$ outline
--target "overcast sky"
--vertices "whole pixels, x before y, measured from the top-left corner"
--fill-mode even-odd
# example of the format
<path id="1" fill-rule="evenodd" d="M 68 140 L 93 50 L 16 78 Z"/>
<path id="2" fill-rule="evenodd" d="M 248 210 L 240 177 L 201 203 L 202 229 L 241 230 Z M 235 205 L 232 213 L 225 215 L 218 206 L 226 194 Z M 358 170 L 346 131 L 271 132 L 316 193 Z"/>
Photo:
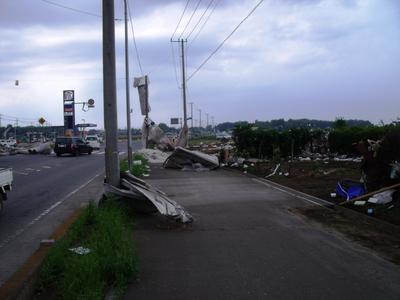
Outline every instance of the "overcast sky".
<path id="1" fill-rule="evenodd" d="M 188 81 L 188 102 L 194 102 L 194 119 L 198 120 L 198 109 L 202 109 L 204 126 L 207 112 L 218 122 L 244 120 L 268 120 L 278 118 L 308 118 L 332 120 L 340 117 L 389 122 L 400 116 L 400 6 L 397 0 L 265 0 L 207 64 Z M 54 125 L 63 125 L 62 90 L 74 89 L 77 100 L 82 101 L 92 98 L 96 100 L 96 108 L 85 113 L 78 106 L 76 122 L 91 122 L 103 127 L 102 68 L 102 18 L 58 7 L 41 0 L 0 0 L 0 114 L 19 118 L 25 123 L 43 117 Z M 137 43 L 144 74 L 149 74 L 151 117 L 155 122 L 169 123 L 170 117 L 182 117 L 182 100 L 175 74 L 170 40 L 187 0 L 130 0 Z M 214 0 L 200 22 L 188 39 L 187 52 L 187 72 L 189 76 L 251 10 L 260 0 Z M 117 79 L 119 122 L 120 127 L 126 127 L 124 57 L 124 23 L 116 20 Z M 51 0 L 56 3 L 97 15 L 102 15 L 100 0 Z M 140 127 L 142 120 L 139 111 L 137 91 L 132 88 L 131 95 L 133 127 Z M 187 37 L 211 1 L 202 0 L 197 10 L 182 37 Z M 175 37 L 180 36 L 199 0 L 191 0 Z M 130 44 L 130 77 L 141 75 L 131 39 Z M 115 0 L 116 18 L 123 18 L 123 0 Z M 175 43 L 174 50 L 179 82 L 181 75 L 179 68 L 179 48 Z M 201 32 L 196 35 L 214 6 L 214 10 Z M 19 85 L 15 87 L 15 80 L 19 80 Z"/>

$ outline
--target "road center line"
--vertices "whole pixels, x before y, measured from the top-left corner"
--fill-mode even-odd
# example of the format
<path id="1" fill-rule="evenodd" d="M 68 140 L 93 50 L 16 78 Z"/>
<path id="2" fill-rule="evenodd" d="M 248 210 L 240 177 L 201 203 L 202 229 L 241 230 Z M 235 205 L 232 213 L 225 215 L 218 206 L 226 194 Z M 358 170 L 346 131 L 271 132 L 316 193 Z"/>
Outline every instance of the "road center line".
<path id="1" fill-rule="evenodd" d="M 29 176 L 29 173 L 21 172 L 13 170 L 13 173 L 27 176 L 28 174 Z"/>
<path id="2" fill-rule="evenodd" d="M 45 216 L 48 214 L 61 204 L 70 197 L 75 194 L 80 190 L 85 187 L 93 181 L 99 176 L 103 173 L 99 173 L 76 189 L 69 193 L 60 200 L 56 202 L 48 208 L 45 210 L 35 218 L 24 227 L 20 229 L 19 229 L 13 234 L 9 236 L 4 240 L 0 243 L 0 249 L 7 245 L 10 242 L 26 231 L 28 228 L 32 226 Z"/>
<path id="3" fill-rule="evenodd" d="M 253 178 L 252 180 L 264 185 L 280 191 L 287 194 L 297 198 L 314 204 L 322 207 L 326 207 L 325 206 L 317 202 L 311 200 L 304 197 L 288 191 L 275 186 L 267 183 L 263 181 Z"/>

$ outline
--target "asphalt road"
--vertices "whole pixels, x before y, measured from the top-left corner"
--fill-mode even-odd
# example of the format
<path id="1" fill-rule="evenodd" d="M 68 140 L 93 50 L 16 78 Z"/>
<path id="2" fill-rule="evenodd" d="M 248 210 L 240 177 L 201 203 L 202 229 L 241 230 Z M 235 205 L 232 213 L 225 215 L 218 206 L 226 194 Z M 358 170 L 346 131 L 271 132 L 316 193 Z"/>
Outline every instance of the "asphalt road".
<path id="1" fill-rule="evenodd" d="M 325 203 L 320 200 L 279 187 L 259 178 L 253 178 L 221 169 L 208 172 L 185 172 L 152 166 L 147 182 L 158 187 L 183 206 L 194 216 L 195 222 L 190 227 L 177 227 L 153 216 L 137 216 L 133 237 L 135 241 L 139 272 L 135 281 L 130 284 L 124 299 L 308 299 L 400 299 L 400 267 L 383 259 L 368 249 L 359 246 L 333 231 L 309 222 L 295 213 L 294 208 L 319 205 Z"/>
<path id="2" fill-rule="evenodd" d="M 0 157 L 0 167 L 12 167 L 14 179 L 12 191 L 8 193 L 8 199 L 4 204 L 4 208 L 0 215 L 0 285 L 8 278 L 30 253 L 34 251 L 39 245 L 39 238 L 47 238 L 47 234 L 55 227 L 55 222 L 60 223 L 63 219 L 68 217 L 71 208 L 68 204 L 70 196 L 80 191 L 82 187 L 96 179 L 101 184 L 104 172 L 104 148 L 89 155 L 84 154 L 76 157 L 66 155 L 59 157 L 53 155 L 26 155 L 4 156 Z M 119 143 L 120 156 L 124 156 L 126 152 L 126 143 Z M 140 142 L 133 142 L 134 151 L 140 147 Z M 13 262 L 7 265 L 3 262 Z M 37 238 L 31 240 L 33 235 Z M 87 201 L 96 199 L 85 199 Z"/>

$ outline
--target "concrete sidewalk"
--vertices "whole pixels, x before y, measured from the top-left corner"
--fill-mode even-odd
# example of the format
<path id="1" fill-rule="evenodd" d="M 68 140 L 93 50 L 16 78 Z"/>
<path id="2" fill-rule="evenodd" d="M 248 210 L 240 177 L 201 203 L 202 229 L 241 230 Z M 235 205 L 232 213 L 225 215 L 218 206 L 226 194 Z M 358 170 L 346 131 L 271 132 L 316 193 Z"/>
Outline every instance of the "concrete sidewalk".
<path id="1" fill-rule="evenodd" d="M 139 260 L 138 279 L 130 284 L 124 299 L 400 299 L 400 268 L 395 265 L 344 239 L 339 235 L 308 223 L 288 209 L 314 204 L 283 192 L 254 179 L 224 170 L 200 173 L 165 170 L 158 166 L 152 166 L 151 176 L 148 182 L 162 189 L 172 198 L 184 206 L 197 219 L 191 227 L 168 229 L 164 227 L 161 219 L 153 216 L 139 216 L 134 234 Z"/>

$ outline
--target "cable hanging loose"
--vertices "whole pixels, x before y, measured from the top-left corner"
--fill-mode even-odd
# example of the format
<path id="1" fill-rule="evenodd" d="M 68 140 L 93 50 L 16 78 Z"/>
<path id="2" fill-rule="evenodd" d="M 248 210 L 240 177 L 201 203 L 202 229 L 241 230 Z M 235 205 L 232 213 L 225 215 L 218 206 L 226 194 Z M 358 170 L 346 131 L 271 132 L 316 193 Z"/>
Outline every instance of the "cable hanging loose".
<path id="1" fill-rule="evenodd" d="M 140 57 L 136 41 L 135 34 L 131 12 L 130 5 L 129 6 L 129 1 L 127 1 L 128 12 L 129 16 L 130 25 L 132 33 L 134 46 L 138 63 L 139 68 L 142 76 L 144 75 L 142 68 Z"/>

